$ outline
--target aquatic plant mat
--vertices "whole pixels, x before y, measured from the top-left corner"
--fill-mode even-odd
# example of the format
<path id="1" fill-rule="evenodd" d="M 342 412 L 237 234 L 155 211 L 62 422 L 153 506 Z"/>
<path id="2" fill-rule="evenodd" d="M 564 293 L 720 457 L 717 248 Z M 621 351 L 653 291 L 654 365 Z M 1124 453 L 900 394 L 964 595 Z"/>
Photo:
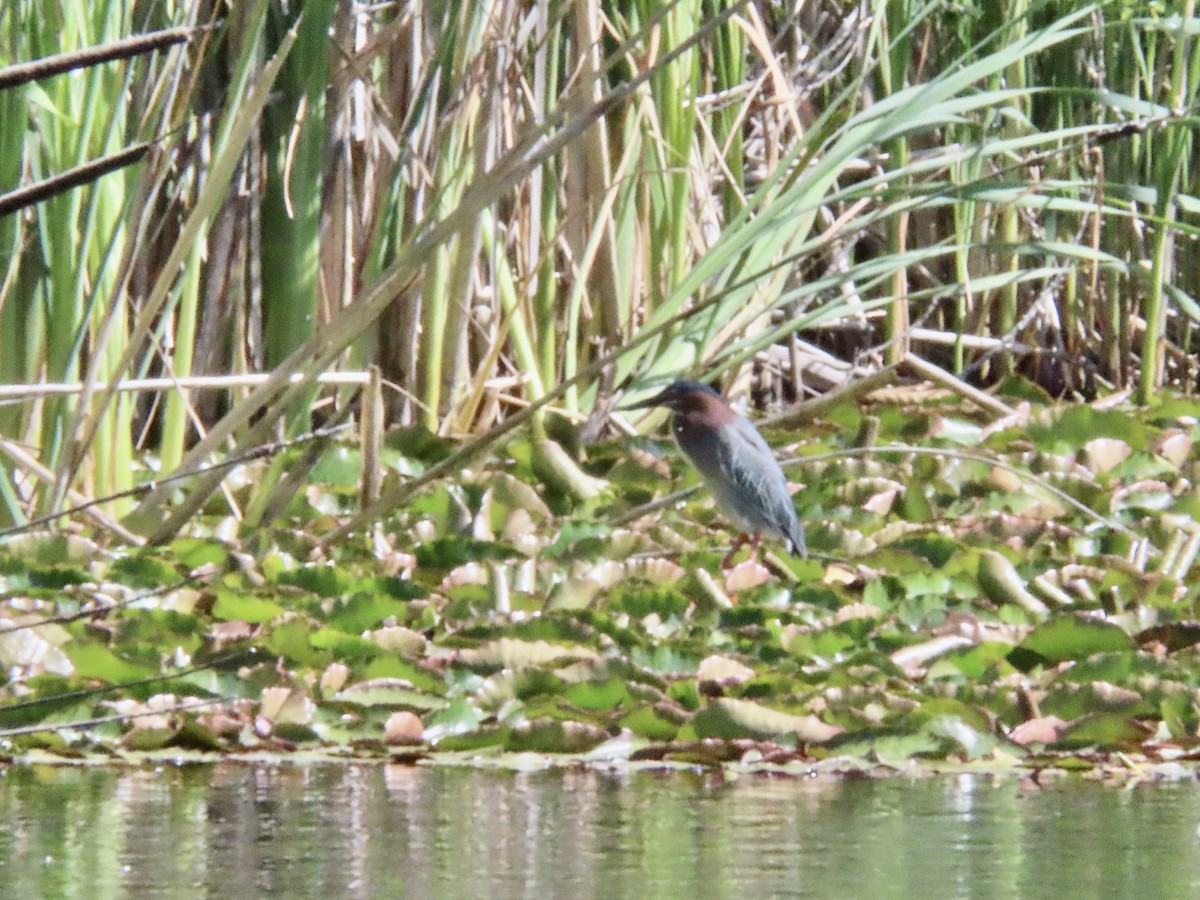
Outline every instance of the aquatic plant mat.
<path id="1" fill-rule="evenodd" d="M 813 556 L 783 559 L 777 546 L 756 562 L 743 551 L 728 571 L 720 566 L 732 537 L 702 491 L 661 502 L 693 478 L 669 444 L 641 437 L 594 443 L 580 459 L 595 492 L 583 500 L 535 472 L 530 438 L 516 434 L 471 465 L 434 481 L 375 527 L 341 535 L 359 505 L 359 446 L 330 441 L 306 470 L 301 446 L 237 466 L 226 479 L 227 497 L 163 546 L 120 546 L 105 529 L 10 532 L 0 545 L 0 754 L 8 761 L 186 762 L 200 759 L 371 760 L 486 766 L 725 767 L 731 771 L 853 775 L 970 770 L 1027 774 L 1079 769 L 1107 778 L 1192 777 L 1197 752 L 1200 623 L 1194 562 L 1200 541 L 1194 485 L 1200 402 L 1166 398 L 1145 409 L 1108 403 L 1055 407 L 1026 382 L 1011 380 L 997 396 L 1008 416 L 927 384 L 883 388 L 792 431 L 764 430 L 787 464 Z M 456 446 L 417 427 L 389 432 L 383 444 L 384 492 L 446 460 Z M 270 528 L 244 529 L 226 510 L 249 494 L 268 465 L 305 470 L 305 481 Z"/>

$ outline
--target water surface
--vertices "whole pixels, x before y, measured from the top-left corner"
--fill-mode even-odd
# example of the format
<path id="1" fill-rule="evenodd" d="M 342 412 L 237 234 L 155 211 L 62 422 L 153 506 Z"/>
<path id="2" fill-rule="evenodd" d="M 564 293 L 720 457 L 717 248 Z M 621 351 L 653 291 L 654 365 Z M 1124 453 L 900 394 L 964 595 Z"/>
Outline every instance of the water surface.
<path id="1" fill-rule="evenodd" d="M 1029 781 L 972 776 L 875 780 L 645 772 L 550 771 L 537 773 L 374 765 L 260 766 L 227 763 L 151 770 L 44 767 L 0 768 L 0 894 L 6 897 L 210 897 L 619 898 L 822 897 L 1200 897 L 1200 786 L 1193 782 L 1146 784 L 1120 789 L 1069 778 L 1040 787 Z"/>

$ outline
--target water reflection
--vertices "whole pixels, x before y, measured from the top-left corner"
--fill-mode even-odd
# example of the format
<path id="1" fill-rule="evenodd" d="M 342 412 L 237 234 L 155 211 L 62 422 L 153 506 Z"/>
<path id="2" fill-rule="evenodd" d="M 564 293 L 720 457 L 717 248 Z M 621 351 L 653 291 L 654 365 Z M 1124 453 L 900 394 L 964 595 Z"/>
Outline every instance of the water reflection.
<path id="1" fill-rule="evenodd" d="M 691 773 L 565 771 L 529 773 L 394 766 L 258 766 L 228 764 L 147 770 L 20 767 L 0 770 L 0 879 L 5 897 L 151 895 L 389 897 L 771 897 L 1188 896 L 1200 893 L 1200 856 L 1196 852 L 1200 791 L 1194 783 L 1147 785 L 1121 790 L 1070 780 L 1039 788 L 1028 782 L 967 777 L 922 780 L 814 779 Z"/>

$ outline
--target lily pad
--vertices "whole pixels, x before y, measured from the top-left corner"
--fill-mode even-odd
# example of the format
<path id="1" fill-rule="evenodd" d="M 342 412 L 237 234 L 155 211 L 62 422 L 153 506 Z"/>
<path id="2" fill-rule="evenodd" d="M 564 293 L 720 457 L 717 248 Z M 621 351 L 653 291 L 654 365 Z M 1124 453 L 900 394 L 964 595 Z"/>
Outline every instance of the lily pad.
<path id="1" fill-rule="evenodd" d="M 333 697 L 335 701 L 354 704 L 358 706 L 400 708 L 419 710 L 438 710 L 446 707 L 446 701 L 442 698 L 417 690 L 413 685 L 398 679 L 374 679 L 355 684 L 342 690 Z"/>
<path id="2" fill-rule="evenodd" d="M 71 642 L 63 648 L 79 676 L 111 683 L 141 679 L 157 673 L 157 669 L 135 663 L 119 657 L 106 647 L 90 642 Z"/>
<path id="3" fill-rule="evenodd" d="M 571 703 L 583 708 L 597 710 L 610 710 L 629 701 L 630 697 L 629 690 L 624 680 L 614 678 L 601 682 L 583 682 L 571 685 L 564 693 L 564 697 Z"/>
<path id="4" fill-rule="evenodd" d="M 1096 438 L 1109 438 L 1123 441 L 1134 449 L 1144 449 L 1147 443 L 1146 428 L 1124 412 L 1113 410 L 1099 410 L 1083 405 L 1067 407 L 1051 421 L 1042 423 L 1031 423 L 1028 428 L 1028 435 L 1041 449 L 1053 452 L 1073 452 Z"/>
<path id="5" fill-rule="evenodd" d="M 590 750 L 607 740 L 609 736 L 606 731 L 580 722 L 549 720 L 539 720 L 526 723 L 511 730 L 506 743 L 506 750 L 518 752 L 559 753 L 578 753 Z"/>
<path id="6" fill-rule="evenodd" d="M 357 634 L 378 626 L 391 616 L 402 620 L 408 613 L 408 605 L 404 602 L 381 594 L 371 593 L 359 593 L 343 604 L 339 605 L 326 621 L 332 627 L 348 633 Z"/>
<path id="7" fill-rule="evenodd" d="M 1135 650 L 1133 639 L 1120 628 L 1097 618 L 1080 615 L 1061 615 L 1035 628 L 1007 657 L 1018 670 L 1027 671 L 1039 665 L 1051 665 L 1070 660 L 1081 660 L 1098 653 Z"/>
<path id="8" fill-rule="evenodd" d="M 418 564 L 423 568 L 448 570 L 468 562 L 477 562 L 489 560 L 502 560 L 512 558 L 515 554 L 510 548 L 500 545 L 458 536 L 437 539 L 419 547 L 416 551 Z"/>
<path id="9" fill-rule="evenodd" d="M 842 732 L 841 727 L 830 725 L 813 715 L 795 715 L 774 710 L 751 701 L 720 697 L 694 716 L 692 725 L 699 737 L 775 739 L 792 736 L 805 743 L 821 743 L 829 740 Z"/>
<path id="10" fill-rule="evenodd" d="M 530 641 L 502 638 L 477 647 L 465 649 L 458 653 L 458 661 L 465 665 L 485 669 L 508 669 L 544 665 L 548 663 L 578 659 L 599 659 L 599 655 L 589 648 L 577 645 L 567 646 L 541 641 Z"/>
<path id="11" fill-rule="evenodd" d="M 139 588 L 151 588 L 174 583 L 180 580 L 179 574 L 173 566 L 151 555 L 143 553 L 137 555 L 119 558 L 112 563 L 108 571 L 108 577 L 127 585 Z"/>
<path id="12" fill-rule="evenodd" d="M 627 728 L 634 733 L 653 740 L 664 741 L 672 740 L 678 735 L 680 724 L 653 707 L 644 706 L 631 711 L 619 719 L 619 725 L 623 728 Z"/>
<path id="13" fill-rule="evenodd" d="M 228 621 L 241 621 L 253 623 L 265 623 L 271 621 L 284 614 L 283 607 L 274 602 L 251 595 L 225 590 L 219 590 L 212 611 L 213 618 Z"/>
<path id="14" fill-rule="evenodd" d="M 300 587 L 323 597 L 335 597 L 349 591 L 349 578 L 335 566 L 317 565 L 310 565 L 279 573 L 278 583 Z"/>
<path id="15" fill-rule="evenodd" d="M 1123 715 L 1112 713 L 1102 713 L 1083 718 L 1071 725 L 1053 746 L 1062 749 L 1078 749 L 1084 747 L 1095 747 L 1099 749 L 1119 749 L 1139 745 L 1153 734 L 1153 730 L 1135 720 Z"/>

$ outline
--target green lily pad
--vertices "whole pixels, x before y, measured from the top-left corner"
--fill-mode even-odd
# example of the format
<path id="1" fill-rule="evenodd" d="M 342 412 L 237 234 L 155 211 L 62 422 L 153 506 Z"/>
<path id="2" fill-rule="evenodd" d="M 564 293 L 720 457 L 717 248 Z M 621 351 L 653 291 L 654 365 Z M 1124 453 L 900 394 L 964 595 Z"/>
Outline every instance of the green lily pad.
<path id="1" fill-rule="evenodd" d="M 123 557 L 114 561 L 109 568 L 108 577 L 131 587 L 147 589 L 178 582 L 181 578 L 175 568 L 162 560 L 148 554 L 140 554 L 132 556 Z"/>
<path id="2" fill-rule="evenodd" d="M 611 710 L 631 699 L 629 690 L 624 680 L 614 678 L 601 682 L 582 682 L 570 685 L 564 693 L 564 698 L 569 702 L 584 709 L 603 710 Z"/>
<path id="3" fill-rule="evenodd" d="M 414 663 L 394 655 L 385 654 L 373 658 L 367 665 L 363 674 L 366 680 L 381 678 L 398 678 L 409 682 L 421 690 L 432 693 L 443 693 L 447 690 L 445 683 L 426 669 L 421 668 Z"/>
<path id="4" fill-rule="evenodd" d="M 1020 400 L 1025 400 L 1037 405 L 1045 405 L 1053 401 L 1050 395 L 1040 386 L 1019 375 L 1008 375 L 996 386 L 996 393 L 1000 396 Z"/>
<path id="5" fill-rule="evenodd" d="M 1056 686 L 1039 704 L 1043 715 L 1051 715 L 1067 721 L 1078 719 L 1093 713 L 1117 712 L 1126 717 L 1143 717 L 1152 715 L 1157 711 L 1139 692 L 1102 682 L 1079 685 L 1064 682 Z"/>
<path id="6" fill-rule="evenodd" d="M 446 440 L 432 433 L 425 427 L 417 425 L 389 430 L 385 438 L 385 446 L 407 457 L 429 463 L 437 463 L 451 454 L 452 448 Z"/>
<path id="7" fill-rule="evenodd" d="M 63 649 L 80 677 L 112 683 L 142 679 L 158 673 L 157 669 L 135 663 L 119 657 L 106 647 L 92 642 L 69 642 Z"/>
<path id="8" fill-rule="evenodd" d="M 834 741 L 833 746 L 838 754 L 852 756 L 869 756 L 882 764 L 899 768 L 910 765 L 913 757 L 936 755 L 959 745 L 932 730 L 926 729 L 911 730 L 888 726 L 868 729 L 844 735 L 843 739 Z"/>
<path id="9" fill-rule="evenodd" d="M 602 729 L 576 721 L 538 720 L 525 723 L 511 730 L 506 743 L 506 749 L 513 752 L 559 753 L 581 753 L 592 749 L 608 739 L 608 733 Z"/>
<path id="10" fill-rule="evenodd" d="M 321 628 L 310 635 L 310 645 L 319 650 L 330 650 L 337 659 L 350 662 L 369 660 L 380 652 L 378 645 L 371 641 L 355 635 L 351 635 L 331 628 Z"/>
<path id="11" fill-rule="evenodd" d="M 381 594 L 371 593 L 358 593 L 344 603 L 337 606 L 327 620 L 330 627 L 352 634 L 358 634 L 378 626 L 391 616 L 402 621 L 408 614 L 408 603 Z"/>
<path id="12" fill-rule="evenodd" d="M 434 696 L 418 690 L 412 685 L 399 679 L 374 679 L 349 686 L 336 694 L 332 699 L 338 702 L 350 703 L 358 706 L 400 708 L 414 710 L 441 710 L 447 705 L 443 697 Z"/>
<path id="13" fill-rule="evenodd" d="M 193 720 L 188 720 L 175 733 L 170 743 L 174 747 L 206 751 L 222 751 L 226 745 L 214 732 Z"/>
<path id="14" fill-rule="evenodd" d="M 542 551 L 547 558 L 582 559 L 601 558 L 607 545 L 607 539 L 612 530 L 607 524 L 566 522 L 561 527 L 555 540 Z"/>
<path id="15" fill-rule="evenodd" d="M 680 724 L 663 714 L 653 707 L 643 706 L 631 711 L 619 719 L 618 724 L 623 728 L 627 728 L 634 733 L 658 741 L 669 741 L 675 739 L 679 731 Z"/>
<path id="16" fill-rule="evenodd" d="M 951 676 L 963 676 L 973 679 L 980 679 L 990 670 L 1002 664 L 1005 672 L 1012 672 L 1007 661 L 1007 656 L 1013 649 L 1011 645 L 998 642 L 985 642 L 974 646 L 948 652 L 937 659 L 929 668 L 926 674 L 927 681 Z"/>
<path id="17" fill-rule="evenodd" d="M 1081 660 L 1098 653 L 1126 651 L 1135 649 L 1133 639 L 1119 627 L 1099 619 L 1080 615 L 1061 615 L 1035 628 L 1007 657 L 1018 670 L 1027 671 L 1039 665 L 1051 665 L 1070 660 Z"/>
<path id="18" fill-rule="evenodd" d="M 977 759 L 993 751 L 999 741 L 985 723 L 982 728 L 974 715 L 966 719 L 955 715 L 938 715 L 922 726 L 925 732 L 954 742 L 968 759 Z"/>
<path id="19" fill-rule="evenodd" d="M 325 451 L 314 466 L 309 476 L 311 481 L 330 487 L 356 487 L 362 478 L 362 463 L 361 452 L 356 448 L 344 445 L 336 445 Z"/>
<path id="20" fill-rule="evenodd" d="M 484 719 L 484 714 L 464 697 L 458 697 L 426 717 L 426 737 L 431 743 L 435 743 L 448 736 L 468 733 L 477 729 Z"/>
<path id="21" fill-rule="evenodd" d="M 1031 423 L 1027 430 L 1028 435 L 1040 449 L 1052 452 L 1066 452 L 1073 453 L 1089 441 L 1098 438 L 1112 438 L 1124 441 L 1136 450 L 1146 449 L 1146 427 L 1124 412 L 1115 410 L 1098 410 L 1088 406 L 1079 405 L 1067 407 L 1050 422 L 1040 423 Z"/>
<path id="22" fill-rule="evenodd" d="M 278 583 L 297 586 L 323 597 L 337 597 L 347 592 L 350 586 L 348 577 L 338 567 L 323 565 L 308 565 L 278 574 Z"/>
<path id="23" fill-rule="evenodd" d="M 250 595 L 222 589 L 217 591 L 217 598 L 212 610 L 213 618 L 226 621 L 241 621 L 253 623 L 264 623 L 269 622 L 283 615 L 284 609 L 275 602 Z"/>
<path id="24" fill-rule="evenodd" d="M 272 628 L 265 644 L 271 653 L 281 656 L 295 664 L 305 665 L 321 669 L 332 661 L 332 653 L 314 648 L 310 640 L 313 630 L 309 622 L 300 618 L 293 618 Z"/>
<path id="25" fill-rule="evenodd" d="M 169 545 L 171 553 L 180 564 L 188 569 L 195 569 L 205 565 L 223 566 L 229 555 L 229 549 L 223 542 L 209 538 L 186 537 L 178 539 Z"/>
<path id="26" fill-rule="evenodd" d="M 919 557 L 938 568 L 944 566 L 955 554 L 960 548 L 960 543 L 944 536 L 931 534 L 906 537 L 892 543 L 889 549 L 905 551 Z"/>
<path id="27" fill-rule="evenodd" d="M 514 555 L 514 550 L 500 545 L 458 536 L 440 538 L 422 545 L 416 549 L 418 564 L 423 568 L 447 570 L 469 562 L 511 559 Z"/>
<path id="28" fill-rule="evenodd" d="M 509 727 L 494 727 L 458 734 L 450 734 L 436 742 L 438 751 L 451 752 L 455 751 L 466 752 L 473 752 L 488 748 L 495 748 L 502 747 L 507 743 L 510 731 Z"/>
<path id="29" fill-rule="evenodd" d="M 1084 747 L 1095 747 L 1099 749 L 1111 749 L 1126 748 L 1139 745 L 1153 734 L 1153 730 L 1126 716 L 1114 713 L 1102 713 L 1083 718 L 1070 727 L 1052 747 L 1060 749 L 1078 749 Z"/>
<path id="30" fill-rule="evenodd" d="M 682 614 L 688 607 L 690 603 L 689 599 L 678 591 L 667 588 L 654 588 L 630 586 L 613 589 L 610 595 L 610 605 L 613 610 L 626 612 L 633 616 L 640 617 L 656 614 L 664 618 L 669 616 Z"/>
<path id="31" fill-rule="evenodd" d="M 133 751 L 142 751 L 157 750 L 166 746 L 175 735 L 175 729 L 168 727 L 145 727 L 134 729 L 127 734 L 123 742 L 126 748 Z"/>

